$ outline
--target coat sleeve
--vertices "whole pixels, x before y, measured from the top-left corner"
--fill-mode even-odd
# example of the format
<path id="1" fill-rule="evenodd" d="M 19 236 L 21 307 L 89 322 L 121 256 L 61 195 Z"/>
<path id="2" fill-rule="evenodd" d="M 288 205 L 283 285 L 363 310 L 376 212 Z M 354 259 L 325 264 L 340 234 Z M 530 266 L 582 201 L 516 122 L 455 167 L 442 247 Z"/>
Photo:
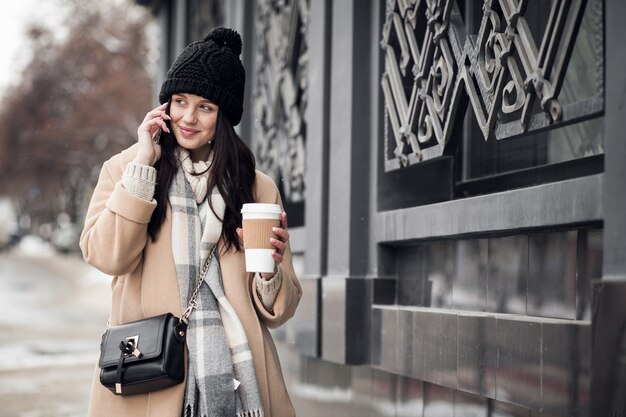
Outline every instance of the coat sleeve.
<path id="1" fill-rule="evenodd" d="M 106 274 L 117 276 L 129 273 L 136 269 L 141 261 L 142 253 L 148 238 L 147 227 L 156 205 L 156 200 L 148 201 L 136 196 L 124 188 L 121 183 L 123 168 L 122 153 L 104 163 L 86 215 L 85 225 L 80 237 L 80 245 L 85 261 Z"/>
<path id="2" fill-rule="evenodd" d="M 280 268 L 282 269 L 282 282 L 275 301 L 272 311 L 268 311 L 263 304 L 256 289 L 256 285 L 253 278 L 250 280 L 251 286 L 250 290 L 252 294 L 255 308 L 261 320 L 265 323 L 268 328 L 275 328 L 280 326 L 293 316 L 302 294 L 302 290 L 298 279 L 295 273 L 292 262 L 290 245 L 288 241 Z M 272 203 L 282 205 L 280 195 L 276 186 L 272 180 L 264 174 L 257 171 L 256 189 L 255 193 L 256 201 L 262 203 Z"/>

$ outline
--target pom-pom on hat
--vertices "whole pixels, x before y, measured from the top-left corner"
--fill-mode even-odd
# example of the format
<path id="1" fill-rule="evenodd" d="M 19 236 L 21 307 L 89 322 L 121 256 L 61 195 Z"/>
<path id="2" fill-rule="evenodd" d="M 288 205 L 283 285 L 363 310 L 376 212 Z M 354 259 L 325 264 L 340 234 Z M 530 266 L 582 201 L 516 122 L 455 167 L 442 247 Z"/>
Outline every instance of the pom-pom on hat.
<path id="1" fill-rule="evenodd" d="M 167 74 L 159 95 L 160 104 L 169 100 L 172 95 L 178 93 L 188 93 L 203 97 L 217 104 L 235 127 L 240 121 L 242 116 L 245 81 L 245 71 L 239 56 L 242 50 L 242 43 L 240 35 L 235 31 L 228 28 L 218 27 L 210 31 L 201 41 L 193 42 L 186 47 L 172 65 Z"/>

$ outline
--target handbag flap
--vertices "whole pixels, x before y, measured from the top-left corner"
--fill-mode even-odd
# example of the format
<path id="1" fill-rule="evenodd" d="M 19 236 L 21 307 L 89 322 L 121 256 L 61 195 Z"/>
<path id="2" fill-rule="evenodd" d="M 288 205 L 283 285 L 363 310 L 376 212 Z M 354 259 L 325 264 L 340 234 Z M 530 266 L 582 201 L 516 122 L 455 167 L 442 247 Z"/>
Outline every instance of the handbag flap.
<path id="1" fill-rule="evenodd" d="M 174 318 L 171 313 L 165 314 L 117 326 L 110 327 L 105 332 L 101 346 L 101 352 L 99 366 L 102 368 L 110 366 L 116 366 L 120 358 L 121 351 L 119 347 L 121 341 L 126 341 L 131 338 L 137 340 L 136 348 L 141 352 L 141 356 L 137 358 L 131 354 L 125 359 L 125 363 L 139 362 L 155 358 L 161 354 L 163 347 L 163 337 L 169 317 Z"/>

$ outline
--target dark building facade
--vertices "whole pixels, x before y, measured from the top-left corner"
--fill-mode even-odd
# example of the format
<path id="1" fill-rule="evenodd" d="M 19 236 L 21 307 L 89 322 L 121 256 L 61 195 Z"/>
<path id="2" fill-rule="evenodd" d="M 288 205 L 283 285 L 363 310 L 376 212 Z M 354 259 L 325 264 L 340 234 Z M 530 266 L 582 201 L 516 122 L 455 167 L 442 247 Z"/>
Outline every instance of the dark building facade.
<path id="1" fill-rule="evenodd" d="M 295 262 L 305 293 L 295 319 L 274 333 L 294 405 L 300 416 L 622 416 L 626 414 L 626 145 L 626 70 L 626 3 L 616 0 L 362 0 L 221 0 L 141 0 L 154 13 L 162 29 L 161 52 L 162 76 L 183 47 L 217 25 L 232 26 L 242 34 L 247 75 L 246 107 L 239 133 L 255 152 L 259 168 L 273 177 L 279 186 L 289 214 Z"/>

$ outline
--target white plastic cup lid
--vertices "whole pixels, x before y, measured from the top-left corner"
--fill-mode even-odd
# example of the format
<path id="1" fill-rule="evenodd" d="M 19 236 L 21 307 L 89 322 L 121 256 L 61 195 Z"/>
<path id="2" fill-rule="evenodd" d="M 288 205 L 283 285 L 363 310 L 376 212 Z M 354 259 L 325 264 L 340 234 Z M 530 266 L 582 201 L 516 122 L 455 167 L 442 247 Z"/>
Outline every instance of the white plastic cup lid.
<path id="1" fill-rule="evenodd" d="M 281 206 L 277 204 L 253 203 L 247 203 L 242 205 L 241 213 L 258 213 L 281 214 L 283 210 Z"/>

